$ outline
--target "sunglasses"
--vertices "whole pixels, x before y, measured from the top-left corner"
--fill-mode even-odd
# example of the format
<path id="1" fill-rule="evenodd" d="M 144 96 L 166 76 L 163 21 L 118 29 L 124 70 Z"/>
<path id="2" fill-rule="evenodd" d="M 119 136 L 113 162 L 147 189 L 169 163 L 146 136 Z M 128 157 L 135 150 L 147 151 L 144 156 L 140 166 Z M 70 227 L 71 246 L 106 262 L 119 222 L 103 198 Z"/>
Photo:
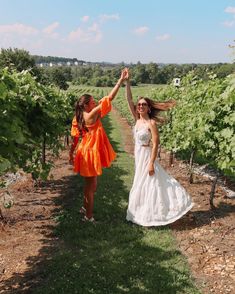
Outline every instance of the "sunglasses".
<path id="1" fill-rule="evenodd" d="M 138 107 L 145 106 L 145 107 L 149 105 L 145 102 L 143 103 L 138 103 L 137 105 Z"/>

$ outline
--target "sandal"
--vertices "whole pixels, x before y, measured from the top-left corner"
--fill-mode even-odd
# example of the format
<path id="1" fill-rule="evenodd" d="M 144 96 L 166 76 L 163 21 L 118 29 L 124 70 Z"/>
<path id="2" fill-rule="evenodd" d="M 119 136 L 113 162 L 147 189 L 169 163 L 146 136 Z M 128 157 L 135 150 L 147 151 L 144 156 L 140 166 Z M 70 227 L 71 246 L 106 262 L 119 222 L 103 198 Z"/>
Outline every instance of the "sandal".
<path id="1" fill-rule="evenodd" d="M 95 221 L 94 217 L 88 218 L 85 214 L 84 217 L 82 219 L 83 222 L 86 222 L 95 223 Z"/>
<path id="2" fill-rule="evenodd" d="M 84 206 L 82 206 L 79 211 L 81 214 L 86 214 L 86 210 Z"/>

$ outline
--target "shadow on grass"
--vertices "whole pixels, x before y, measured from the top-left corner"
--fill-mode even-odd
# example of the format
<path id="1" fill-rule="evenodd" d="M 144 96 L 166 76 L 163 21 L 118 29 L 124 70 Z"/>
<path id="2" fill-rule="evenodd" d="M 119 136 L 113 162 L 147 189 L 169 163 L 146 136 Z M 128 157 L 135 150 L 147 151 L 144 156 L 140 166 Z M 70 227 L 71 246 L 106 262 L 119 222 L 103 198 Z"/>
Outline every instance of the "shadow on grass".
<path id="1" fill-rule="evenodd" d="M 102 294 L 129 293 L 137 294 L 142 293 L 164 294 L 177 293 L 199 293 L 192 285 L 188 271 L 181 257 L 180 252 L 170 245 L 173 241 L 169 237 L 168 229 L 158 229 L 150 230 L 125 222 L 127 197 L 129 190 L 124 179 L 128 176 L 128 170 L 116 161 L 111 168 L 105 169 L 103 174 L 99 179 L 98 188 L 95 199 L 95 207 L 94 212 L 98 222 L 94 224 L 82 222 L 79 209 L 82 204 L 82 179 L 78 176 L 68 176 L 56 181 L 48 181 L 44 187 L 53 193 L 57 192 L 59 196 L 56 200 L 56 204 L 60 206 L 60 211 L 56 210 L 54 216 L 57 221 L 56 227 L 50 228 L 52 235 L 45 235 L 42 240 L 43 246 L 37 256 L 28 258 L 27 263 L 28 268 L 23 275 L 16 274 L 6 282 L 1 289 L 5 293 L 88 293 Z M 114 149 L 122 153 L 118 142 L 113 142 Z M 126 164 L 130 159 L 126 157 L 119 159 Z M 111 125 L 107 130 L 107 134 L 112 131 Z M 150 243 L 148 239 L 155 239 Z"/>

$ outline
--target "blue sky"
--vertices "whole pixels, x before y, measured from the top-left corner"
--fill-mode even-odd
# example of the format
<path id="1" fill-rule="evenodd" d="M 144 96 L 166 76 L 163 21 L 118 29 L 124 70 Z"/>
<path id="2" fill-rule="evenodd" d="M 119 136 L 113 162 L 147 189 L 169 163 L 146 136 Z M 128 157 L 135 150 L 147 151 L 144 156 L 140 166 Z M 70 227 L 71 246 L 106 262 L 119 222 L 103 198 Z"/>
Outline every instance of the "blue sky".
<path id="1" fill-rule="evenodd" d="M 117 63 L 118 62 L 135 63 L 139 61 L 143 63 L 155 62 L 172 63 L 205 63 L 232 62 L 235 58 L 228 44 L 234 44 L 235 34 L 235 0 L 93 0 L 0 0 L 0 48 L 6 48 L 13 47 L 26 49 L 32 54 L 58 56 L 76 58 L 80 60 L 99 62 L 104 61 Z"/>

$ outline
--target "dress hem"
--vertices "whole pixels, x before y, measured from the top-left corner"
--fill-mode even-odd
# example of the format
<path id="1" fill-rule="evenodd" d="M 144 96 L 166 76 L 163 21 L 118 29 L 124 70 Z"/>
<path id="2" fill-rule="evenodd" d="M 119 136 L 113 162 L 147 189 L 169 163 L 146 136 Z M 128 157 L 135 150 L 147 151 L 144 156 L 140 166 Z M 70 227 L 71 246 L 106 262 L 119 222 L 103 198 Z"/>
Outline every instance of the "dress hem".
<path id="1" fill-rule="evenodd" d="M 192 204 L 184 211 L 180 214 L 169 220 L 165 221 L 154 221 L 146 223 L 138 222 L 140 221 L 135 221 L 134 219 L 128 218 L 128 216 L 127 214 L 126 220 L 141 226 L 147 227 L 152 226 L 162 226 L 170 224 L 176 221 L 186 214 L 191 210 L 194 205 L 194 203 L 190 203 Z"/>

